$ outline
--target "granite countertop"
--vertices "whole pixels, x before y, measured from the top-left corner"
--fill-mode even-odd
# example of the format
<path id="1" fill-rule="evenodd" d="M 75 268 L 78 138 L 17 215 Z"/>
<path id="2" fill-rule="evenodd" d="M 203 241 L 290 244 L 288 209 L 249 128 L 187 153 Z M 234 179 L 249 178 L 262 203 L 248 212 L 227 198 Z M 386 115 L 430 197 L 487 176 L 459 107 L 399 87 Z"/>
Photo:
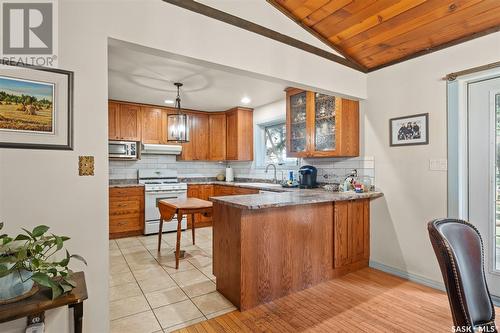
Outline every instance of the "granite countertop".
<path id="1" fill-rule="evenodd" d="M 135 179 L 110 179 L 109 182 L 109 187 L 144 187 L 144 185 L 143 184 L 139 184 L 137 180 Z"/>
<path id="2" fill-rule="evenodd" d="M 320 189 L 288 189 L 288 192 L 274 193 L 263 193 L 259 194 L 210 197 L 211 201 L 243 209 L 260 209 L 281 207 L 295 205 L 301 205 L 351 200 L 383 197 L 383 193 L 378 191 L 364 193 L 346 192 L 332 192 Z"/>

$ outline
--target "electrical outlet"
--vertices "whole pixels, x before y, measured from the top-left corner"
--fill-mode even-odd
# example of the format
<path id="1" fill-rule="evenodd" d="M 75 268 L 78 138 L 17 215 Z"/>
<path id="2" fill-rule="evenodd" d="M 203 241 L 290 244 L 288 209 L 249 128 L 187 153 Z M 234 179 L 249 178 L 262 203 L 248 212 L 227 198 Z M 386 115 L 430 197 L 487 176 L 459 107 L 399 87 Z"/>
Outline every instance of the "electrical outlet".
<path id="1" fill-rule="evenodd" d="M 429 170 L 432 171 L 447 171 L 447 160 L 445 159 L 430 159 L 429 162 Z"/>

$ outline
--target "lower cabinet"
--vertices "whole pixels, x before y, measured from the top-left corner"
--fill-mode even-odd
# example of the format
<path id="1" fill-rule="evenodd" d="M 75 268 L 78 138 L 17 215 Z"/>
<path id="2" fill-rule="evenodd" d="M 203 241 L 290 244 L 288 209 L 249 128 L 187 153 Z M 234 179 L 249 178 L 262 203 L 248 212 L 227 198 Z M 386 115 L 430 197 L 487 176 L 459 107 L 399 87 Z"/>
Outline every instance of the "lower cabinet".
<path id="1" fill-rule="evenodd" d="M 218 185 L 192 184 L 188 184 L 187 197 L 198 198 L 204 200 L 209 200 L 210 197 L 215 196 L 240 195 L 247 194 L 258 194 L 259 190 L 255 189 L 251 189 L 232 186 Z M 212 217 L 206 217 L 200 214 L 196 214 L 195 219 L 196 227 L 203 227 L 212 225 Z M 188 228 L 192 226 L 191 216 L 188 216 Z"/>
<path id="2" fill-rule="evenodd" d="M 369 260 L 370 250 L 370 246 L 369 203 L 369 199 L 362 199 L 364 200 L 338 201 L 334 203 L 334 261 L 333 259 L 334 268 L 340 268 L 357 262 Z"/>
<path id="3" fill-rule="evenodd" d="M 143 234 L 144 228 L 144 187 L 111 187 L 109 190 L 109 237 L 110 239 Z"/>

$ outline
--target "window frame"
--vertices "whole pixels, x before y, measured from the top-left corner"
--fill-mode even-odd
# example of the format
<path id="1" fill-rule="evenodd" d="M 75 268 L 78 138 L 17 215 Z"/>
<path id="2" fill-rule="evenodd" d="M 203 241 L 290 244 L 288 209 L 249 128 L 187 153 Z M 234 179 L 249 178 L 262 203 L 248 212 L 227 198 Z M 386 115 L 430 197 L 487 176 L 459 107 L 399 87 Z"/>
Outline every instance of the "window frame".
<path id="1" fill-rule="evenodd" d="M 265 128 L 268 127 L 283 124 L 286 126 L 286 119 L 283 117 L 279 117 L 272 120 L 267 121 L 256 124 L 255 129 L 255 164 L 256 168 L 265 168 L 268 163 L 266 159 L 266 147 Z M 279 163 L 280 166 L 287 167 L 294 167 L 298 165 L 298 158 L 293 158 L 287 157 L 283 163 Z"/>

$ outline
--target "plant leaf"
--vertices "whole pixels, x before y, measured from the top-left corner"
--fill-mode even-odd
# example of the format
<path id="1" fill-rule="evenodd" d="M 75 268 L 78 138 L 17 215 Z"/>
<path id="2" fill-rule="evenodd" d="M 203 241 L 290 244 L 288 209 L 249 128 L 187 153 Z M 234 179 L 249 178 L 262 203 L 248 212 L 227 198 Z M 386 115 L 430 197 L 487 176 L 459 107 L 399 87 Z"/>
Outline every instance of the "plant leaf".
<path id="1" fill-rule="evenodd" d="M 59 285 L 60 285 L 63 290 L 63 293 L 66 293 L 71 291 L 74 287 L 68 283 L 65 283 L 64 279 L 63 281 L 61 281 Z"/>
<path id="2" fill-rule="evenodd" d="M 47 274 L 39 272 L 37 272 L 32 275 L 31 279 L 37 283 L 43 286 L 47 287 L 51 287 L 51 282 L 52 282 L 50 278 Z"/>
<path id="3" fill-rule="evenodd" d="M 54 235 L 57 247 L 57 251 L 61 250 L 63 246 L 63 241 L 61 237 L 57 236 Z"/>
<path id="4" fill-rule="evenodd" d="M 36 227 L 35 227 L 32 232 L 32 237 L 39 237 L 46 233 L 49 229 L 49 227 L 44 225 L 40 225 Z"/>
<path id="5" fill-rule="evenodd" d="M 5 245 L 11 242 L 12 242 L 13 239 L 11 237 L 5 236 L 7 237 L 3 237 L 2 244 Z"/>
<path id="6" fill-rule="evenodd" d="M 14 240 L 17 241 L 25 240 L 29 240 L 32 239 L 28 236 L 23 234 L 19 234 L 19 236 L 18 234 Z"/>
<path id="7" fill-rule="evenodd" d="M 33 234 L 31 232 L 24 228 L 20 228 L 27 233 L 31 238 L 33 238 Z"/>
<path id="8" fill-rule="evenodd" d="M 27 252 L 26 248 L 22 248 L 18 250 L 16 257 L 18 261 L 22 261 L 26 259 L 27 257 Z"/>
<path id="9" fill-rule="evenodd" d="M 88 265 L 87 261 L 81 256 L 76 254 L 71 255 L 71 258 L 74 258 L 81 261 L 86 265 Z"/>
<path id="10" fill-rule="evenodd" d="M 4 222 L 0 222 L 0 230 L 3 229 L 4 225 Z"/>
<path id="11" fill-rule="evenodd" d="M 70 278 L 65 278 L 64 281 L 68 284 L 72 286 L 74 288 L 76 288 L 77 284 L 76 281 L 75 281 Z"/>
<path id="12" fill-rule="evenodd" d="M 63 289 L 60 285 L 60 284 L 53 281 L 54 280 L 49 280 L 50 286 L 52 290 L 52 300 L 56 299 L 57 298 L 62 295 L 63 291 Z"/>

